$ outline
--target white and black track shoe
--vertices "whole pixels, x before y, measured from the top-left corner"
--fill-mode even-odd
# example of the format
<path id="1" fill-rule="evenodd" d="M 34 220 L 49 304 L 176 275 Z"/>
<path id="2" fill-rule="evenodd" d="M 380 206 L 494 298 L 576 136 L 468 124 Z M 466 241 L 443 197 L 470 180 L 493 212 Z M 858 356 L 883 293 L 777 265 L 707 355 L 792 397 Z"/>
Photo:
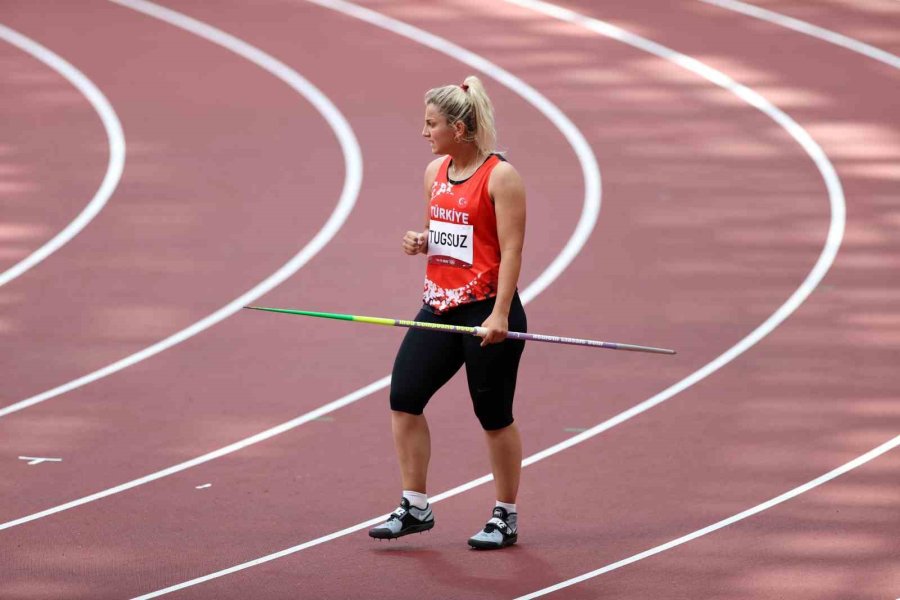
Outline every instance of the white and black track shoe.
<path id="1" fill-rule="evenodd" d="M 498 549 L 517 543 L 517 513 L 509 513 L 502 507 L 494 507 L 492 518 L 488 520 L 483 529 L 468 540 L 469 546 L 478 549 Z"/>
<path id="2" fill-rule="evenodd" d="M 412 506 L 406 498 L 402 498 L 400 505 L 389 517 L 387 521 L 369 530 L 369 536 L 378 539 L 392 539 L 415 533 L 424 532 L 434 527 L 434 519 L 430 504 L 423 509 Z"/>

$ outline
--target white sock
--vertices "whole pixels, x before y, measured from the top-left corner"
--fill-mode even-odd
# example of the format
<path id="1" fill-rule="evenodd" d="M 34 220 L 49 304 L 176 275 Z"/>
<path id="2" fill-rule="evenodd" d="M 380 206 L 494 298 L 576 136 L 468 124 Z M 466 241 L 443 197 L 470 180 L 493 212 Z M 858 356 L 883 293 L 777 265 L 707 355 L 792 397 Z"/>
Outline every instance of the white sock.
<path id="1" fill-rule="evenodd" d="M 414 491 L 403 490 L 403 497 L 409 501 L 410 505 L 420 509 L 424 509 L 428 506 L 427 494 Z"/>
<path id="2" fill-rule="evenodd" d="M 513 514 L 517 512 L 516 504 L 512 504 L 496 501 L 495 507 L 501 507 L 506 510 L 508 514 Z"/>

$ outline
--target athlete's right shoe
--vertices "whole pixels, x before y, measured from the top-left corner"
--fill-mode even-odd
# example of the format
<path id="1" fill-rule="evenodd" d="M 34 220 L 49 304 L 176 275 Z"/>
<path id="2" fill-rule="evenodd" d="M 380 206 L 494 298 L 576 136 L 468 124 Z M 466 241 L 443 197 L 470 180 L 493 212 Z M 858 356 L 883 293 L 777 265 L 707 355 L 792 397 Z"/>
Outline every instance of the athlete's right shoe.
<path id="1" fill-rule="evenodd" d="M 488 520 L 484 528 L 468 540 L 469 546 L 478 549 L 497 549 L 506 547 L 516 543 L 518 538 L 517 521 L 518 517 L 517 513 L 508 513 L 505 508 L 497 506 L 493 509 L 492 518 Z"/>
<path id="2" fill-rule="evenodd" d="M 369 530 L 369 536 L 378 539 L 392 539 L 415 533 L 424 532 L 434 527 L 434 519 L 430 504 L 423 509 L 412 506 L 406 498 L 402 498 L 400 505 L 389 517 L 387 521 Z"/>

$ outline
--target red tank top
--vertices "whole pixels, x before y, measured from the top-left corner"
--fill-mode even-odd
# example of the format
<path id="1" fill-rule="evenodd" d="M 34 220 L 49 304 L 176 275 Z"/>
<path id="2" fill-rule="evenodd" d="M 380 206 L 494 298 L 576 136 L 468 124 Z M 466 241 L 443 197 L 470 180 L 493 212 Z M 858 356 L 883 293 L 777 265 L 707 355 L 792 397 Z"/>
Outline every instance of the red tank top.
<path id="1" fill-rule="evenodd" d="M 472 176 L 461 182 L 449 181 L 448 170 L 451 158 L 447 156 L 440 167 L 431 191 L 428 257 L 423 300 L 435 313 L 441 313 L 463 304 L 495 297 L 497 293 L 500 259 L 500 250 L 494 206 L 488 191 L 488 182 L 492 171 L 503 159 L 495 154 L 488 157 Z"/>

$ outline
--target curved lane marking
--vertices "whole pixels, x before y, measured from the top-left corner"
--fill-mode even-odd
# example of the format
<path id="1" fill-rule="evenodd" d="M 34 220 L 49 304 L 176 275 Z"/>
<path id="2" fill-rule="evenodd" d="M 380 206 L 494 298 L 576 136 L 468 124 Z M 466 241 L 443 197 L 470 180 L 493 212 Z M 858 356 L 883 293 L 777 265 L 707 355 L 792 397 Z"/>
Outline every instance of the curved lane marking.
<path id="1" fill-rule="evenodd" d="M 792 17 L 746 3 L 734 0 L 698 0 L 705 3 L 744 14 L 762 20 L 808 35 L 845 48 L 879 61 L 900 70 L 900 57 L 850 37 L 829 30 Z"/>
<path id="2" fill-rule="evenodd" d="M 796 310 L 814 290 L 833 263 L 843 237 L 846 209 L 842 187 L 833 167 L 824 152 L 803 128 L 762 96 L 702 62 L 615 26 L 548 3 L 534 0 L 504 0 L 504 1 L 540 12 L 557 19 L 576 24 L 674 63 L 729 91 L 771 118 L 788 132 L 810 156 L 823 178 L 828 192 L 831 212 L 831 221 L 825 244 L 815 265 L 796 291 L 764 322 L 724 353 L 687 377 L 647 400 L 581 433 L 524 459 L 523 466 L 527 466 L 589 439 L 663 402 L 715 372 L 742 354 L 767 335 Z M 268 562 L 367 528 L 386 519 L 387 513 L 341 530 L 292 547 L 141 596 L 134 600 L 143 600 L 160 596 Z M 489 474 L 432 497 L 428 501 L 436 503 L 491 481 L 493 477 Z M 309 0 L 324 5 L 346 5 L 340 0 Z"/>
<path id="3" fill-rule="evenodd" d="M 186 340 L 223 320 L 282 283 L 300 269 L 326 245 L 340 229 L 352 211 L 361 186 L 362 174 L 362 160 L 360 148 L 349 124 L 332 102 L 316 87 L 291 68 L 255 47 L 227 33 L 177 12 L 143 0 L 109 0 L 113 2 L 176 26 L 225 48 L 246 59 L 283 81 L 309 101 L 327 121 L 337 136 L 346 166 L 343 188 L 338 203 L 326 222 L 313 238 L 293 257 L 273 274 L 239 297 L 210 315 L 186 328 L 138 352 L 91 373 L 45 392 L 0 409 L 0 418 L 86 385 L 136 364 Z"/>
<path id="4" fill-rule="evenodd" d="M 563 134 L 576 153 L 583 172 L 585 187 L 582 211 L 574 232 L 560 253 L 551 263 L 521 294 L 523 304 L 530 302 L 551 284 L 567 267 L 585 244 L 598 219 L 601 201 L 601 180 L 596 158 L 582 134 L 557 107 L 526 83 L 482 57 L 431 34 L 374 12 L 351 5 L 317 1 L 320 5 L 345 13 L 428 46 L 463 62 L 487 74 L 527 100 L 546 116 Z M 388 375 L 331 402 L 291 420 L 198 457 L 105 490 L 33 514 L 0 524 L 0 531 L 98 500 L 194 467 L 266 440 L 349 405 L 388 386 L 392 377 Z"/>
<path id="5" fill-rule="evenodd" d="M 818 478 L 759 505 L 699 530 L 612 564 L 521 597 L 515 600 L 527 600 L 545 595 L 660 553 L 698 538 L 756 514 L 810 490 L 853 469 L 858 467 L 900 445 L 900 435 L 850 462 Z M 824 40 L 877 60 L 900 70 L 900 57 L 843 35 L 822 28 L 772 11 L 734 0 L 699 0 L 702 2 L 738 12 Z"/>
<path id="6" fill-rule="evenodd" d="M 126 152 L 126 144 L 121 124 L 111 104 L 95 84 L 71 64 L 50 50 L 18 32 L 0 24 L 0 38 L 34 57 L 56 71 L 71 83 L 90 103 L 99 116 L 105 130 L 109 146 L 109 158 L 106 172 L 100 186 L 87 206 L 63 229 L 41 247 L 5 271 L 0 274 L 0 286 L 5 285 L 35 266 L 64 245 L 81 232 L 104 207 L 114 192 L 121 178 L 124 168 Z"/>
<path id="7" fill-rule="evenodd" d="M 701 529 L 622 560 L 610 564 L 598 569 L 517 598 L 514 600 L 528 600 L 542 596 L 609 572 L 673 548 L 723 528 L 764 511 L 813 489 L 882 455 L 900 445 L 900 434 L 892 439 L 849 462 L 817 478 L 758 505 Z"/>

